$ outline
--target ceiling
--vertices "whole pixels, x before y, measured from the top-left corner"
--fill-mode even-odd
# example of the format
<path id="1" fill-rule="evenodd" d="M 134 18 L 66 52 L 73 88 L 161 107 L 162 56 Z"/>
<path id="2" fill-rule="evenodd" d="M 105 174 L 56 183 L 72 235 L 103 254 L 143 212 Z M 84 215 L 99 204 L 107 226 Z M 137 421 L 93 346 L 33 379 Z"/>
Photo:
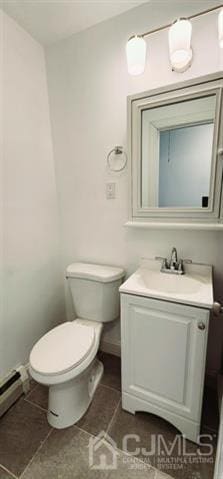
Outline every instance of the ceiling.
<path id="1" fill-rule="evenodd" d="M 37 40 L 44 45 L 48 45 L 89 27 L 140 5 L 149 0 L 97 0 L 99 1 L 79 0 L 0 0 L 0 5 L 6 13 L 12 17 L 27 31 Z"/>

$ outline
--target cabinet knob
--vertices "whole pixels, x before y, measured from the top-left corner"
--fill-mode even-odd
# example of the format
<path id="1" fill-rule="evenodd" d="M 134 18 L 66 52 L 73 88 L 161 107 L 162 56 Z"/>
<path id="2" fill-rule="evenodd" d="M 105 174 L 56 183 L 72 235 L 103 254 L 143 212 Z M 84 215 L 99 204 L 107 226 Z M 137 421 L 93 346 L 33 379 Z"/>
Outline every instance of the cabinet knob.
<path id="1" fill-rule="evenodd" d="M 205 330 L 205 326 L 206 328 L 205 323 L 201 322 L 200 322 L 198 324 L 198 329 L 203 330 Z"/>
<path id="2" fill-rule="evenodd" d="M 223 306 L 218 302 L 214 302 L 212 308 L 213 311 L 215 316 L 217 316 L 221 314 L 222 312 L 223 314 Z"/>

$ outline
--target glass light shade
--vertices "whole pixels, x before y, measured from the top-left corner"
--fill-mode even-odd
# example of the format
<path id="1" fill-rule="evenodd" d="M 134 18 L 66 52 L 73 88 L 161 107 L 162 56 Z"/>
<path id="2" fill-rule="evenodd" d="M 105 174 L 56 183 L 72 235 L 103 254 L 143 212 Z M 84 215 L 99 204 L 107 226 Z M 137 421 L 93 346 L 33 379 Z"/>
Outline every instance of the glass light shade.
<path id="1" fill-rule="evenodd" d="M 191 64 L 192 58 L 191 39 L 192 33 L 192 26 L 190 21 L 186 19 L 179 19 L 170 27 L 169 32 L 169 48 L 170 60 L 173 70 L 177 72 L 182 72 L 186 71 Z"/>
<path id="2" fill-rule="evenodd" d="M 223 47 L 223 8 L 222 8 L 219 14 L 218 19 L 218 28 L 219 44 L 222 49 Z"/>
<path id="3" fill-rule="evenodd" d="M 137 36 L 134 36 L 127 42 L 126 47 L 127 62 L 128 68 L 128 73 L 131 75 L 139 75 L 143 73 L 145 69 L 146 55 L 146 44 L 145 40 L 141 37 Z"/>

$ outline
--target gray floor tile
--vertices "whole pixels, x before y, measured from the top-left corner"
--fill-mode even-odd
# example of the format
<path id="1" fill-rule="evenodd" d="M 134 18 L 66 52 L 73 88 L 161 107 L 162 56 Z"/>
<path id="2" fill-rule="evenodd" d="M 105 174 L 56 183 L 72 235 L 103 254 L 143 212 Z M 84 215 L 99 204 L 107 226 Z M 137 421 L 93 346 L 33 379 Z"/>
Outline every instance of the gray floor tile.
<path id="1" fill-rule="evenodd" d="M 172 479 L 172 476 L 168 475 L 164 473 L 159 473 L 161 472 L 157 471 L 155 477 L 155 479 Z"/>
<path id="2" fill-rule="evenodd" d="M 47 387 L 40 384 L 37 384 L 35 388 L 29 392 L 25 399 L 41 407 L 46 410 L 48 409 L 48 389 Z"/>
<path id="3" fill-rule="evenodd" d="M 104 368 L 104 374 L 101 381 L 101 384 L 103 384 L 118 390 L 121 390 L 121 358 L 117 357 L 117 356 L 101 352 L 99 352 L 98 356 L 101 361 L 103 362 Z"/>
<path id="4" fill-rule="evenodd" d="M 126 455 L 121 453 L 118 457 L 117 469 L 110 472 L 109 475 L 109 479 L 156 479 L 156 472 L 153 468 L 149 467 L 132 456 Z"/>
<path id="5" fill-rule="evenodd" d="M 12 475 L 8 472 L 4 470 L 1 466 L 0 464 L 0 479 L 14 479 Z"/>
<path id="6" fill-rule="evenodd" d="M 121 450 L 123 435 L 128 434 L 138 434 L 141 442 L 137 445 L 133 437 L 128 443 L 128 451 L 133 452 L 136 447 L 144 447 L 151 450 L 152 436 L 163 435 L 168 444 L 172 443 L 177 432 L 175 428 L 161 419 L 146 413 L 138 413 L 134 416 L 117 407 L 120 398 L 121 378 L 121 367 L 120 358 L 99 352 L 99 357 L 104 365 L 104 375 L 94 397 L 93 401 L 84 417 L 77 424 L 83 431 L 74 426 L 60 431 L 54 429 L 46 439 L 47 435 L 50 430 L 46 417 L 46 413 L 35 406 L 47 409 L 48 397 L 48 389 L 32 380 L 29 394 L 14 405 L 0 421 L 0 463 L 14 474 L 19 476 L 29 463 L 29 465 L 21 479 L 80 479 L 84 478 L 115 479 L 167 479 L 171 477 L 175 479 L 213 479 L 213 464 L 180 464 L 177 452 L 173 451 L 172 458 L 178 466 L 177 470 L 170 469 L 167 462 L 162 463 L 157 453 L 151 456 L 151 465 L 160 468 L 159 472 L 147 467 L 132 457 L 127 460 L 127 456 L 119 452 L 117 470 L 95 470 L 89 468 L 88 457 L 88 451 L 89 433 L 96 435 L 110 425 L 109 434 Z M 215 392 L 205 389 L 203 415 L 203 428 L 217 429 L 218 423 L 217 404 Z M 0 466 L 0 479 L 13 479 L 11 475 Z M 187 452 L 192 453 L 196 452 L 196 446 L 187 441 Z M 34 454 L 45 439 L 44 443 L 35 456 Z M 145 461 L 148 465 L 148 457 Z"/>
<path id="7" fill-rule="evenodd" d="M 140 439 L 139 444 L 133 436 L 132 439 L 128 439 L 128 452 L 133 453 L 138 445 L 139 448 L 143 447 L 149 450 L 151 449 L 151 445 L 152 435 L 156 435 L 161 433 L 164 434 L 167 440 L 171 440 L 176 433 L 176 429 L 172 426 L 158 417 L 145 413 L 138 413 L 134 415 L 123 410 L 120 403 L 118 410 L 110 427 L 108 433 L 116 443 L 118 448 L 123 449 L 123 439 L 125 435 L 137 435 Z M 141 454 L 140 457 L 144 458 Z"/>
<path id="8" fill-rule="evenodd" d="M 128 452 L 133 453 L 136 448 L 140 448 L 137 457 L 143 458 L 142 447 L 151 452 L 150 456 L 146 456 L 146 461 L 150 461 L 151 466 L 155 467 L 161 471 L 166 473 L 177 479 L 212 479 L 213 475 L 214 457 L 207 458 L 202 457 L 202 462 L 197 464 L 200 459 L 197 453 L 197 446 L 186 440 L 186 451 L 188 456 L 183 455 L 183 445 L 181 439 L 180 446 L 180 454 L 177 442 L 170 455 L 165 449 L 165 445 L 161 442 L 158 448 L 158 442 L 160 437 L 164 438 L 167 449 L 174 443 L 178 431 L 168 423 L 160 418 L 146 413 L 138 413 L 134 415 L 122 410 L 121 405 L 108 431 L 108 433 L 116 443 L 118 448 L 123 449 L 123 437 L 128 434 L 134 434 L 139 437 L 139 441 L 134 437 L 128 440 Z M 205 452 L 204 447 L 202 452 Z"/>
<path id="9" fill-rule="evenodd" d="M 21 479 L 86 479 L 90 478 L 94 479 L 107 479 L 108 475 L 107 471 L 94 470 L 90 469 L 89 462 L 89 450 L 88 448 L 90 436 L 74 426 L 69 428 L 61 430 L 53 430 L 42 447 L 38 452 L 31 463 L 26 470 Z"/>
<path id="10" fill-rule="evenodd" d="M 1 418 L 0 425 L 0 463 L 10 471 L 16 475 L 20 475 L 23 471 L 41 443 L 46 437 L 50 429 L 46 417 L 45 413 L 38 408 L 22 399 L 21 399 Z"/>
<path id="11" fill-rule="evenodd" d="M 118 403 L 120 399 L 120 392 L 100 385 L 96 391 L 95 395 L 91 404 L 88 410 L 84 416 L 76 425 L 90 433 L 96 435 L 102 431 L 103 429 L 105 432 L 109 424 L 117 407 Z"/>

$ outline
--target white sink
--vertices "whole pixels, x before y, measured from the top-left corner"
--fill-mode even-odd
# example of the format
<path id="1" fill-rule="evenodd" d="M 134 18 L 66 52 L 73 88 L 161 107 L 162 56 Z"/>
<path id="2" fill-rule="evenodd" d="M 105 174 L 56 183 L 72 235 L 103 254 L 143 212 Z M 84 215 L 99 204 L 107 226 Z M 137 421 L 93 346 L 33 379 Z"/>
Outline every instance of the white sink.
<path id="1" fill-rule="evenodd" d="M 195 264 L 185 264 L 185 275 L 179 275 L 164 273 L 160 273 L 161 263 L 154 260 L 143 259 L 141 265 L 138 270 L 127 279 L 120 287 L 120 292 L 123 293 L 131 294 L 154 298 L 202 307 L 202 308 L 211 309 L 213 305 L 213 291 L 212 270 L 212 266 Z"/>

